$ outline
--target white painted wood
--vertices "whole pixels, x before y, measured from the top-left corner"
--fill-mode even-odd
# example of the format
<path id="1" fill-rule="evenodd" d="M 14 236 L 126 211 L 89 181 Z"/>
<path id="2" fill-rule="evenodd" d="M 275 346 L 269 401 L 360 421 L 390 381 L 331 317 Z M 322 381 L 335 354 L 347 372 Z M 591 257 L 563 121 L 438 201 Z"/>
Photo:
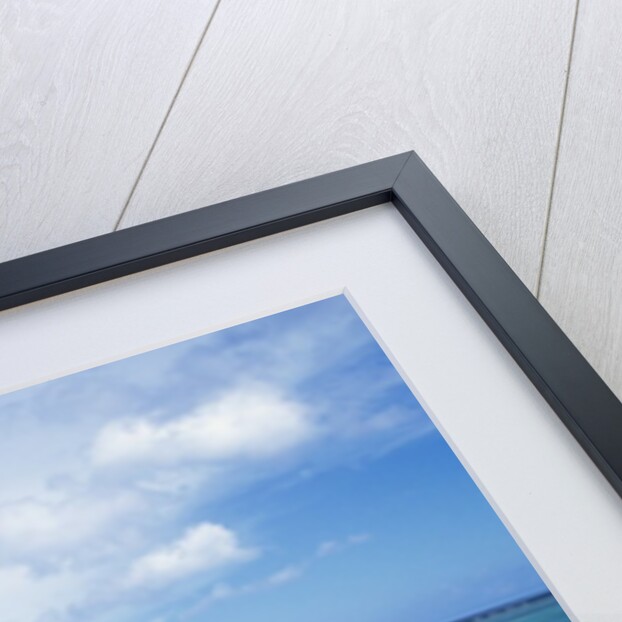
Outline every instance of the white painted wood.
<path id="1" fill-rule="evenodd" d="M 615 0 L 602 0 L 598 2 L 581 2 L 570 75 L 566 108 L 542 279 L 541 298 L 544 305 L 618 396 L 622 399 L 622 125 L 620 116 L 622 108 L 622 4 Z"/>
<path id="2" fill-rule="evenodd" d="M 177 3 L 164 0 L 3 0 L 0 4 L 0 261 L 110 231 L 114 227 L 213 9 L 215 0 L 186 0 Z"/>
<path id="3" fill-rule="evenodd" d="M 574 0 L 473 0 L 457 2 L 450 0 L 289 0 L 223 0 L 122 221 L 124 227 L 414 148 L 531 288 L 537 277 L 574 10 Z"/>
<path id="4" fill-rule="evenodd" d="M 33 304 L 0 315 L 0 338 L 4 356 L 0 358 L 0 392 L 185 339 L 341 292 L 344 288 L 367 324 L 499 514 L 575 622 L 617 622 L 622 619 L 620 576 L 622 553 L 622 503 L 604 478 L 401 216 L 390 205 L 377 207 L 237 246 Z"/>

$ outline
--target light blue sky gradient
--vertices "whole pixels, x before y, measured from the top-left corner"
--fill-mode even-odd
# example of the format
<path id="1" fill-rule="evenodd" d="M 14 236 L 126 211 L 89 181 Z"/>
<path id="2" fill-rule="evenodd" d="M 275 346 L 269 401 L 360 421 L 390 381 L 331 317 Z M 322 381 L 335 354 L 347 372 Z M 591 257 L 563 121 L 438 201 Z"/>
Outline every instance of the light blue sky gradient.
<path id="1" fill-rule="evenodd" d="M 0 397 L 0 595 L 3 622 L 291 622 L 446 622 L 503 603 L 547 591 L 544 585 L 344 297 L 340 296 Z"/>

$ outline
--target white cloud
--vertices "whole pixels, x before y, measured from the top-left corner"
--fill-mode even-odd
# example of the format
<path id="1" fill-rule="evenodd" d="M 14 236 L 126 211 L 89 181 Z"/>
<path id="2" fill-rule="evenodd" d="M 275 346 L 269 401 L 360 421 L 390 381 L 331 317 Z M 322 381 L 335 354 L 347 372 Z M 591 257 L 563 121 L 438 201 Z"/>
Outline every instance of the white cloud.
<path id="1" fill-rule="evenodd" d="M 52 574 L 37 576 L 27 565 L 12 565 L 8 566 L 0 566 L 0 601 L 2 608 L 2 622 L 39 622 L 43 617 L 53 613 L 60 615 L 71 606 L 78 604 L 85 587 L 83 577 L 76 575 L 64 570 Z"/>
<path id="2" fill-rule="evenodd" d="M 356 545 L 365 543 L 369 541 L 371 537 L 370 534 L 364 533 L 358 534 L 350 535 L 347 540 L 348 544 Z"/>
<path id="3" fill-rule="evenodd" d="M 266 586 L 277 586 L 285 584 L 295 580 L 302 576 L 304 569 L 302 566 L 288 566 L 270 576 L 266 580 Z"/>
<path id="4" fill-rule="evenodd" d="M 227 599 L 232 597 L 237 594 L 236 589 L 228 584 L 224 583 L 219 583 L 214 586 L 210 592 L 208 600 L 215 601 Z M 207 604 L 207 602 L 203 604 Z"/>
<path id="5" fill-rule="evenodd" d="M 307 564 L 303 563 L 298 565 L 293 565 L 287 566 L 264 578 L 238 586 L 234 586 L 227 583 L 220 582 L 214 585 L 206 598 L 190 609 L 182 617 L 182 619 L 194 619 L 197 614 L 212 606 L 216 602 L 265 591 L 277 588 L 296 580 L 303 576 L 305 572 Z"/>
<path id="6" fill-rule="evenodd" d="M 316 555 L 319 557 L 324 557 L 329 555 L 335 552 L 339 549 L 340 545 L 335 541 L 326 541 L 321 543 L 317 550 Z"/>
<path id="7" fill-rule="evenodd" d="M 230 565 L 249 561 L 258 556 L 258 550 L 242 547 L 234 533 L 221 525 L 209 523 L 202 523 L 191 528 L 176 542 L 147 554 L 135 561 L 131 568 L 128 582 L 130 586 L 156 586 L 172 582 L 198 573 L 216 570 Z"/>
<path id="8" fill-rule="evenodd" d="M 360 534 L 354 534 L 349 536 L 344 540 L 336 540 L 324 541 L 317 547 L 315 555 L 320 558 L 326 557 L 342 551 L 352 546 L 357 546 L 365 543 L 369 541 L 371 537 L 370 534 L 362 533 Z"/>
<path id="9" fill-rule="evenodd" d="M 141 506 L 138 500 L 128 494 L 121 494 L 111 498 L 81 498 L 67 502 L 57 502 L 53 503 L 32 499 L 6 504 L 0 507 L 0 549 L 18 559 L 34 555 L 40 560 L 44 560 L 48 554 L 75 549 L 85 542 L 91 542 L 97 539 L 98 534 L 106 531 L 116 522 L 139 510 Z"/>
<path id="10" fill-rule="evenodd" d="M 238 459 L 269 458 L 296 447 L 316 435 L 317 429 L 307 411 L 300 403 L 283 398 L 278 392 L 266 387 L 255 387 L 229 392 L 218 400 L 201 406 L 188 415 L 160 423 L 146 418 L 136 418 L 112 422 L 104 427 L 97 436 L 92 451 L 93 462 L 98 465 L 156 464 L 171 465 L 189 461 L 219 462 Z"/>
<path id="11" fill-rule="evenodd" d="M 325 558 L 344 551 L 352 547 L 358 546 L 366 543 L 371 539 L 371 535 L 366 533 L 353 534 L 342 540 L 330 540 L 322 542 L 316 549 L 312 556 L 295 564 L 288 565 L 273 573 L 258 580 L 245 583 L 237 586 L 222 582 L 216 583 L 205 598 L 182 615 L 182 619 L 195 619 L 197 614 L 207 609 L 218 602 L 278 588 L 301 578 L 310 567 L 318 563 L 325 563 Z"/>

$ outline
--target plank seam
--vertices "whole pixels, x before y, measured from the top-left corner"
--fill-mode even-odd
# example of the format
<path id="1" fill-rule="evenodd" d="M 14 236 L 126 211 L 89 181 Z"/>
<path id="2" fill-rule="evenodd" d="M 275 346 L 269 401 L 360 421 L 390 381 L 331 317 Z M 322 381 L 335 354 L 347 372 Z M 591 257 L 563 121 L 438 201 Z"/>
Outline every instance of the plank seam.
<path id="1" fill-rule="evenodd" d="M 142 165 L 121 211 L 113 228 L 113 232 L 118 230 L 125 215 L 139 183 L 165 126 L 196 58 L 222 0 L 217 0 L 191 56 L 189 61 L 183 73 L 179 84 L 168 107 Z"/>
<path id="2" fill-rule="evenodd" d="M 537 277 L 535 289 L 535 297 L 540 300 L 542 281 L 549 230 L 554 192 L 555 188 L 563 128 L 567 103 L 568 90 L 570 79 L 570 74 L 575 42 L 579 10 L 580 0 L 576 0 L 569 50 L 565 80 L 559 121 L 556 142 L 551 181 L 543 230 L 539 267 Z"/>

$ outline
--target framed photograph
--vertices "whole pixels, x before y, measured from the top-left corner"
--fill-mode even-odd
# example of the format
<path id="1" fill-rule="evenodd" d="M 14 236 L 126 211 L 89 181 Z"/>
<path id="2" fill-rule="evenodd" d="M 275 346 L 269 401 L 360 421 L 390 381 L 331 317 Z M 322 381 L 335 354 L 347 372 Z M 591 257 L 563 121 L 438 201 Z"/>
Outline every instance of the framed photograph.
<path id="1" fill-rule="evenodd" d="M 344 622 L 620 622 L 622 613 L 622 405 L 418 157 L 410 152 L 0 264 L 0 598 L 3 622 L 339 621 Z"/>

